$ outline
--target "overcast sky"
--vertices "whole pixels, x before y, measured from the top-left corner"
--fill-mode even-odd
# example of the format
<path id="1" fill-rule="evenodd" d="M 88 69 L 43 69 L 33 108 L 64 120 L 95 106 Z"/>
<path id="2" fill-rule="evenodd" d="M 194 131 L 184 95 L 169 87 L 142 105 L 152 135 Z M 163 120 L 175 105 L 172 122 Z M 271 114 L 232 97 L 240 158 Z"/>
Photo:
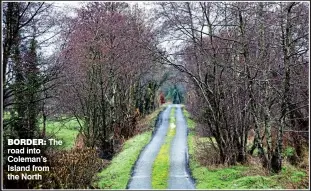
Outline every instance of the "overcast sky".
<path id="1" fill-rule="evenodd" d="M 53 3 L 55 7 L 60 9 L 59 11 L 64 13 L 68 15 L 69 16 L 75 16 L 74 8 L 79 8 L 84 4 L 92 1 L 46 1 L 46 3 Z M 131 5 L 130 6 L 135 5 L 133 4 L 138 4 L 138 6 L 148 14 L 151 11 L 149 11 L 152 7 L 151 2 L 141 1 L 127 1 L 125 2 Z M 54 44 L 47 47 L 42 47 L 41 53 L 42 51 L 43 55 L 49 56 L 49 55 L 53 54 L 53 53 L 58 45 Z M 43 36 L 42 39 L 46 38 L 46 36 Z"/>
<path id="2" fill-rule="evenodd" d="M 49 3 L 54 3 L 54 5 L 59 7 L 62 8 L 62 7 L 64 8 L 68 7 L 69 8 L 77 8 L 81 7 L 84 3 L 88 2 L 92 2 L 90 1 L 49 1 Z M 147 10 L 151 8 L 150 1 L 124 1 L 127 3 L 131 5 L 138 4 L 138 6 L 142 8 L 143 7 Z"/>

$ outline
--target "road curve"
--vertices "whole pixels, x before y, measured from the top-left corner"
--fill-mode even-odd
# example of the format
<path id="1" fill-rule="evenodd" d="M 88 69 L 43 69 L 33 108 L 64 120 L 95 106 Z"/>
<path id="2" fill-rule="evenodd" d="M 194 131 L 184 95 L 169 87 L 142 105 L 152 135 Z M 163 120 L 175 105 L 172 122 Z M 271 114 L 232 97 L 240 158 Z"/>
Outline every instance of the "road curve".
<path id="1" fill-rule="evenodd" d="M 157 156 L 160 149 L 165 139 L 167 132 L 169 124 L 169 118 L 171 109 L 171 105 L 169 105 L 163 112 L 161 116 L 159 116 L 163 119 L 161 120 L 162 122 L 158 128 L 157 129 L 152 139 L 148 145 L 144 148 L 139 157 L 134 167 L 133 174 L 130 181 L 129 180 L 128 189 L 152 189 L 151 181 L 152 167 L 154 161 Z"/>
<path id="2" fill-rule="evenodd" d="M 168 187 L 170 189 L 195 189 L 194 181 L 193 180 L 189 174 L 188 170 L 187 169 L 188 153 L 187 140 L 187 124 L 182 112 L 181 107 L 181 105 L 174 105 L 176 108 L 175 112 L 176 120 L 176 134 L 171 143 L 170 154 L 170 169 Z"/>

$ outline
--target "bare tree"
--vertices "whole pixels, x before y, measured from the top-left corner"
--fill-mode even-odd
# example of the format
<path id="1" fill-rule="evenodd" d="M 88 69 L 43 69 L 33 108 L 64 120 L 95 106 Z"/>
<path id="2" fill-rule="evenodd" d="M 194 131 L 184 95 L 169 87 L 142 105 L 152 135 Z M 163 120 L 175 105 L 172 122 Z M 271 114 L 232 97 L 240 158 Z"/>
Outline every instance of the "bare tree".
<path id="1" fill-rule="evenodd" d="M 305 3 L 213 3 L 207 2 L 175 3 L 160 3 L 155 18 L 163 23 L 161 37 L 171 38 L 180 42 L 180 49 L 164 54 L 158 52 L 158 57 L 161 62 L 172 66 L 187 75 L 197 96 L 193 95 L 192 108 L 196 110 L 201 107 L 202 112 L 194 111 L 197 121 L 204 126 L 216 140 L 214 147 L 219 153 L 222 163 L 234 164 L 238 162 L 245 162 L 247 149 L 247 136 L 250 129 L 255 129 L 254 143 L 248 152 L 253 153 L 254 149 L 258 149 L 264 166 L 270 170 L 278 172 L 281 166 L 281 158 L 284 129 L 295 129 L 300 123 L 300 127 L 307 126 L 306 115 L 309 111 L 303 111 L 307 105 L 306 92 L 299 90 L 299 96 L 291 90 L 293 88 L 291 79 L 295 78 L 297 83 L 297 76 L 305 75 L 307 63 L 306 58 L 308 49 L 306 45 L 308 32 L 301 28 L 301 24 L 307 20 Z M 293 93 L 297 95 L 299 106 L 295 105 L 290 98 Z M 295 74 L 290 69 L 297 67 Z M 273 135 L 274 130 L 278 130 L 278 135 Z M 289 118 L 291 112 L 293 121 Z M 306 75 L 302 80 L 307 80 Z M 292 121 L 291 125 L 287 121 Z M 280 55 L 281 51 L 284 56 Z M 275 126 L 279 128 L 271 128 Z"/>

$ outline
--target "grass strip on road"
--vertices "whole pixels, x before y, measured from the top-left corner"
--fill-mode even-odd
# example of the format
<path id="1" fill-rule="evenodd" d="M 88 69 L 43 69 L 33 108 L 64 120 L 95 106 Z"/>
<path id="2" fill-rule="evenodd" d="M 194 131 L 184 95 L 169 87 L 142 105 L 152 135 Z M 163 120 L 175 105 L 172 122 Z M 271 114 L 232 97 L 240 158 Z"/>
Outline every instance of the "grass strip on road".
<path id="1" fill-rule="evenodd" d="M 176 133 L 175 111 L 175 107 L 173 107 L 170 113 L 170 120 L 168 133 L 165 139 L 165 141 L 161 147 L 156 159 L 155 160 L 153 165 L 152 174 L 152 188 L 155 189 L 166 189 L 168 186 L 169 167 L 170 163 L 169 160 L 170 154 L 169 154 L 171 142 L 174 137 Z"/>

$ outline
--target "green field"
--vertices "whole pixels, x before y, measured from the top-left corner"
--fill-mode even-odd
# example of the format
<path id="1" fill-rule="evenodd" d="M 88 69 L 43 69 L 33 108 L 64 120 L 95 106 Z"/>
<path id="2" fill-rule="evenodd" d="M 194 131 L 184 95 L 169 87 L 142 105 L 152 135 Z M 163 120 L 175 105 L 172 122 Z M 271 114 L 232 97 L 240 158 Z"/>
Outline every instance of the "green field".
<path id="1" fill-rule="evenodd" d="M 79 128 L 79 124 L 76 119 L 77 118 L 71 117 L 62 117 L 55 119 L 46 121 L 46 136 L 49 138 L 54 138 L 63 141 L 63 145 L 58 148 L 65 149 L 71 149 L 74 145 L 77 134 L 78 136 Z M 4 120 L 10 120 L 11 116 L 9 112 L 4 112 L 3 117 Z M 40 131 L 42 131 L 43 127 L 43 122 L 42 118 L 38 120 Z"/>
<path id="2" fill-rule="evenodd" d="M 55 137 L 55 138 L 63 141 L 63 145 L 59 148 L 66 149 L 70 149 L 74 146 L 75 140 L 78 134 L 79 130 L 79 124 L 75 118 L 67 118 L 69 119 L 53 120 L 48 120 L 46 123 L 46 130 L 47 136 L 51 136 Z M 42 123 L 40 123 L 40 127 L 42 130 Z"/>

